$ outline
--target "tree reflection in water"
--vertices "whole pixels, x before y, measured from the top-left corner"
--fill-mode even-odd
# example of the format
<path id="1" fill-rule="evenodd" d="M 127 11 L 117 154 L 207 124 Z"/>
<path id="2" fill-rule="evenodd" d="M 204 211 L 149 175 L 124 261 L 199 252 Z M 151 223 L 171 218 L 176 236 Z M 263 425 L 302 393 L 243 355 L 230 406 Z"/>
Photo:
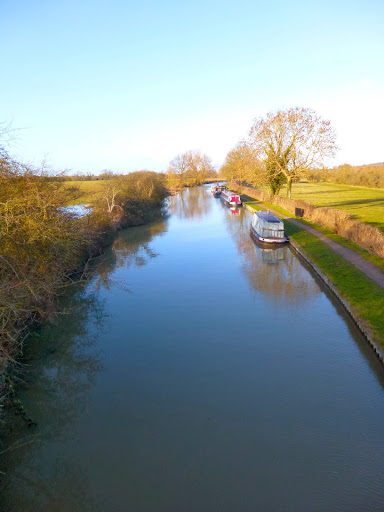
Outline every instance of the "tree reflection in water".
<path id="1" fill-rule="evenodd" d="M 155 237 L 163 235 L 167 230 L 167 222 L 165 216 L 163 218 L 145 226 L 133 227 L 121 231 L 108 250 L 103 260 L 98 269 L 98 277 L 95 283 L 96 288 L 104 287 L 108 290 L 113 286 L 119 287 L 130 292 L 128 284 L 114 277 L 111 277 L 111 271 L 121 268 L 138 267 L 143 266 L 158 255 L 151 247 L 151 242 Z"/>
<path id="2" fill-rule="evenodd" d="M 121 231 L 98 268 L 99 276 L 89 285 L 78 284 L 69 289 L 61 302 L 62 311 L 53 325 L 48 325 L 36 333 L 28 346 L 23 374 L 27 386 L 20 394 L 25 409 L 37 424 L 31 431 L 18 416 L 13 422 L 9 431 L 3 435 L 3 446 L 0 509 L 5 512 L 22 511 L 34 512 L 49 511 L 81 512 L 106 510 L 106 506 L 101 506 L 94 497 L 98 491 L 90 490 L 85 470 L 72 464 L 69 453 L 62 459 L 62 443 L 66 443 L 67 432 L 73 432 L 82 412 L 86 408 L 88 395 L 102 366 L 97 340 L 103 330 L 106 319 L 103 303 L 96 292 L 98 288 L 119 284 L 111 275 L 116 268 L 144 265 L 158 255 L 151 249 L 150 240 L 166 232 L 166 222 L 162 220 L 146 226 Z"/>
<path id="3" fill-rule="evenodd" d="M 201 219 L 209 213 L 212 207 L 212 201 L 207 201 L 207 197 L 211 196 L 209 188 L 205 187 L 192 187 L 184 190 L 176 196 L 171 197 L 169 200 L 169 210 L 172 215 L 176 215 L 180 219 Z"/>
<path id="4" fill-rule="evenodd" d="M 50 466 L 46 474 L 41 474 L 36 467 L 41 467 L 40 462 L 35 465 L 34 453 L 39 453 L 39 458 L 49 448 L 51 443 L 57 444 L 65 436 L 69 424 L 74 422 L 85 407 L 87 394 L 102 366 L 96 347 L 97 333 L 102 330 L 105 317 L 102 304 L 97 295 L 77 284 L 69 290 L 61 303 L 62 311 L 53 325 L 49 325 L 36 332 L 26 349 L 23 377 L 25 381 L 25 389 L 20 392 L 21 399 L 27 412 L 38 425 L 29 430 L 25 423 L 16 417 L 3 437 L 2 483 L 1 510 L 49 511 L 54 510 L 98 510 L 92 507 L 88 499 L 81 502 L 81 495 L 86 496 L 86 477 L 74 468 L 66 466 L 64 462 L 58 461 L 53 471 Z M 71 503 L 65 502 L 64 497 L 67 489 L 72 488 Z"/>
<path id="5" fill-rule="evenodd" d="M 240 216 L 235 217 L 228 212 L 225 218 L 227 228 L 232 238 L 235 242 L 242 261 L 242 269 L 253 289 L 262 293 L 273 299 L 294 304 L 299 304 L 316 295 L 321 293 L 319 286 L 302 265 L 289 246 L 274 248 L 266 247 L 258 245 L 251 239 L 249 231 L 251 216 L 246 211 L 242 211 Z"/>

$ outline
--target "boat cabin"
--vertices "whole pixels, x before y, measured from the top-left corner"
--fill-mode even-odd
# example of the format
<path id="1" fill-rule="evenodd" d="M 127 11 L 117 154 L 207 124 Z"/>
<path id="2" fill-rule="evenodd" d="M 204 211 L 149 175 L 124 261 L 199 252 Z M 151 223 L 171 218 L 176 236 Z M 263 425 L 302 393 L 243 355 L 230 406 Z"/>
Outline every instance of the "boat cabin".
<path id="1" fill-rule="evenodd" d="M 253 214 L 250 231 L 253 238 L 260 242 L 267 243 L 272 243 L 279 244 L 287 242 L 289 240 L 285 233 L 283 221 L 268 210 L 267 212 L 263 211 L 258 211 Z"/>
<path id="2" fill-rule="evenodd" d="M 221 193 L 221 197 L 224 201 L 226 203 L 229 205 L 234 206 L 241 206 L 242 203 L 239 195 L 232 191 L 227 189 L 222 189 Z"/>

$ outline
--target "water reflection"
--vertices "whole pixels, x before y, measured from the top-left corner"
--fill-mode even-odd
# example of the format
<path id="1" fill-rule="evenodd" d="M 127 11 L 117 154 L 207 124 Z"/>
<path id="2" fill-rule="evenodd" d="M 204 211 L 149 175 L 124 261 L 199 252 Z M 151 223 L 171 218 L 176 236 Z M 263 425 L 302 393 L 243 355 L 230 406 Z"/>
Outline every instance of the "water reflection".
<path id="1" fill-rule="evenodd" d="M 14 474 L 12 485 L 2 490 L 10 499 L 4 498 L 1 502 L 3 512 L 31 512 L 35 511 L 42 512 L 101 512 L 106 510 L 105 506 L 97 499 L 93 498 L 89 488 L 89 482 L 85 471 L 71 461 L 64 462 L 58 457 L 55 464 L 41 470 L 41 465 L 37 468 L 32 464 L 23 467 L 23 472 L 18 472 Z M 23 490 L 17 493 L 17 489 Z"/>
<path id="2" fill-rule="evenodd" d="M 280 261 L 284 260 L 287 250 L 286 246 L 278 247 L 263 247 L 254 242 L 253 246 L 257 256 L 262 262 L 271 265 L 277 265 Z"/>
<path id="3" fill-rule="evenodd" d="M 166 232 L 167 222 L 163 219 L 146 226 L 122 231 L 107 252 L 98 269 L 100 274 L 92 283 L 75 285 L 61 302 L 61 312 L 53 325 L 48 325 L 36 333 L 27 348 L 24 358 L 23 378 L 26 387 L 19 394 L 26 411 L 38 425 L 30 430 L 19 416 L 12 419 L 9 430 L 3 433 L 2 449 L 0 510 L 5 511 L 71 511 L 80 512 L 106 510 L 94 497 L 95 491 L 89 491 L 87 472 L 79 466 L 73 465 L 70 453 L 63 455 L 61 443 L 68 443 L 68 433 L 76 432 L 76 425 L 85 412 L 90 392 L 99 373 L 103 368 L 103 355 L 99 352 L 98 339 L 108 325 L 109 318 L 105 311 L 104 304 L 97 293 L 98 289 L 109 289 L 117 285 L 124 288 L 112 275 L 118 267 L 143 266 L 158 255 L 151 247 L 152 240 Z M 57 452 L 56 463 L 51 463 Z M 50 462 L 46 465 L 41 462 L 45 460 Z"/>
<path id="4" fill-rule="evenodd" d="M 19 394 L 27 412 L 38 425 L 30 430 L 20 418 L 16 417 L 3 437 L 3 448 L 5 452 L 2 459 L 1 510 L 7 510 L 11 503 L 10 510 L 34 510 L 33 505 L 39 503 L 38 510 L 92 510 L 86 501 L 79 505 L 80 496 L 85 494 L 85 480 L 75 469 L 58 462 L 52 474 L 42 474 L 41 465 L 35 466 L 34 453 L 65 437 L 70 424 L 74 423 L 86 406 L 86 398 L 90 388 L 102 366 L 101 359 L 95 347 L 98 333 L 102 331 L 105 318 L 103 304 L 95 294 L 78 285 L 70 290 L 61 304 L 62 310 L 55 323 L 37 331 L 25 350 L 23 377 L 26 389 Z M 65 499 L 65 493 L 72 488 L 74 492 Z"/>
<path id="5" fill-rule="evenodd" d="M 192 208 L 190 218 L 210 209 L 211 214 L 201 222 L 182 222 L 177 218 L 123 231 L 107 253 L 101 269 L 108 286 L 118 276 L 127 276 L 136 294 L 127 294 L 100 283 L 76 289 L 66 302 L 75 306 L 73 314 L 60 317 L 55 327 L 42 333 L 28 380 L 29 388 L 24 394 L 24 404 L 39 427 L 31 431 L 18 424 L 8 438 L 8 446 L 23 436 L 24 446 L 5 453 L 3 492 L 0 510 L 7 512 L 90 511 L 236 511 L 260 510 L 271 512 L 282 510 L 287 502 L 296 512 L 383 510 L 384 500 L 380 476 L 384 466 L 384 452 L 381 446 L 383 417 L 382 392 L 334 307 L 287 245 L 272 253 L 255 246 L 249 234 L 250 216 L 243 210 L 236 215 L 201 189 L 196 189 L 196 204 L 209 203 L 206 209 Z M 189 208 L 175 208 L 184 219 Z M 98 299 L 97 286 L 105 304 Z"/>
<path id="6" fill-rule="evenodd" d="M 129 228 L 121 232 L 108 249 L 105 256 L 98 269 L 98 277 L 94 284 L 97 289 L 103 287 L 109 291 L 113 286 L 129 291 L 129 286 L 123 281 L 111 276 L 111 272 L 118 268 L 141 267 L 145 265 L 152 259 L 159 255 L 152 248 L 151 243 L 154 238 L 158 236 L 162 236 L 167 230 L 167 221 L 163 219 L 155 222 L 147 226 L 142 226 Z"/>
<path id="7" fill-rule="evenodd" d="M 206 198 L 212 199 L 208 188 L 198 187 L 192 187 L 184 190 L 179 194 L 170 198 L 169 203 L 169 210 L 172 215 L 176 215 L 181 219 L 201 219 L 209 213 L 212 207 L 212 201 Z"/>
<path id="8" fill-rule="evenodd" d="M 225 215 L 226 226 L 237 247 L 238 252 L 242 260 L 242 270 L 253 289 L 264 294 L 270 298 L 292 304 L 299 304 L 321 293 L 319 286 L 316 282 L 308 273 L 288 246 L 276 248 L 262 248 L 251 239 L 249 232 L 251 217 L 245 210 L 241 210 L 240 215 L 235 218 L 230 214 Z"/>

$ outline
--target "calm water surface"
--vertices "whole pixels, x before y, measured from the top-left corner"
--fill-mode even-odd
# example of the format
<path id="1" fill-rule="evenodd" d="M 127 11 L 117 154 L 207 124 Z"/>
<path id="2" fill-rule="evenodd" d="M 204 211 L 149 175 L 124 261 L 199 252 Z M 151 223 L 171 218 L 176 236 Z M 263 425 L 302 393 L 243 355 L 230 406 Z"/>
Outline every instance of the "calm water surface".
<path id="1" fill-rule="evenodd" d="M 2 455 L 2 512 L 100 511 L 117 512 L 292 511 L 384 511 L 384 417 L 383 368 L 337 302 L 287 246 L 274 251 L 257 247 L 249 238 L 250 213 L 231 211 L 201 186 L 170 199 L 170 217 L 147 226 L 123 230 L 110 249 L 94 284 L 72 290 L 62 303 L 66 313 L 36 336 L 29 353 L 25 375 L 27 385 L 21 393 L 24 406 L 39 426 L 28 429 L 17 418 L 3 445 L 11 448 Z"/>

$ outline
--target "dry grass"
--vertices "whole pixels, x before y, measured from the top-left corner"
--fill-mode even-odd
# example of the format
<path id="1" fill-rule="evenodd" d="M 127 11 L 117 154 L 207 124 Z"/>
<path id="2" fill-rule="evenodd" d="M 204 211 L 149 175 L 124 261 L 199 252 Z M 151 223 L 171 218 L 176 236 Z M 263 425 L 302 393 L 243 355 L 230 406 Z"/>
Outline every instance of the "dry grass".
<path id="1" fill-rule="evenodd" d="M 317 207 L 303 200 L 294 200 L 279 196 L 272 197 L 266 192 L 247 187 L 240 187 L 233 183 L 232 186 L 243 193 L 255 198 L 263 202 L 267 202 L 281 207 L 285 210 L 295 215 L 295 208 L 302 208 L 304 211 L 304 218 L 312 222 L 328 228 L 342 237 L 354 242 L 372 254 L 384 258 L 384 233 L 377 228 L 353 219 L 350 214 L 345 211 L 327 207 Z"/>

